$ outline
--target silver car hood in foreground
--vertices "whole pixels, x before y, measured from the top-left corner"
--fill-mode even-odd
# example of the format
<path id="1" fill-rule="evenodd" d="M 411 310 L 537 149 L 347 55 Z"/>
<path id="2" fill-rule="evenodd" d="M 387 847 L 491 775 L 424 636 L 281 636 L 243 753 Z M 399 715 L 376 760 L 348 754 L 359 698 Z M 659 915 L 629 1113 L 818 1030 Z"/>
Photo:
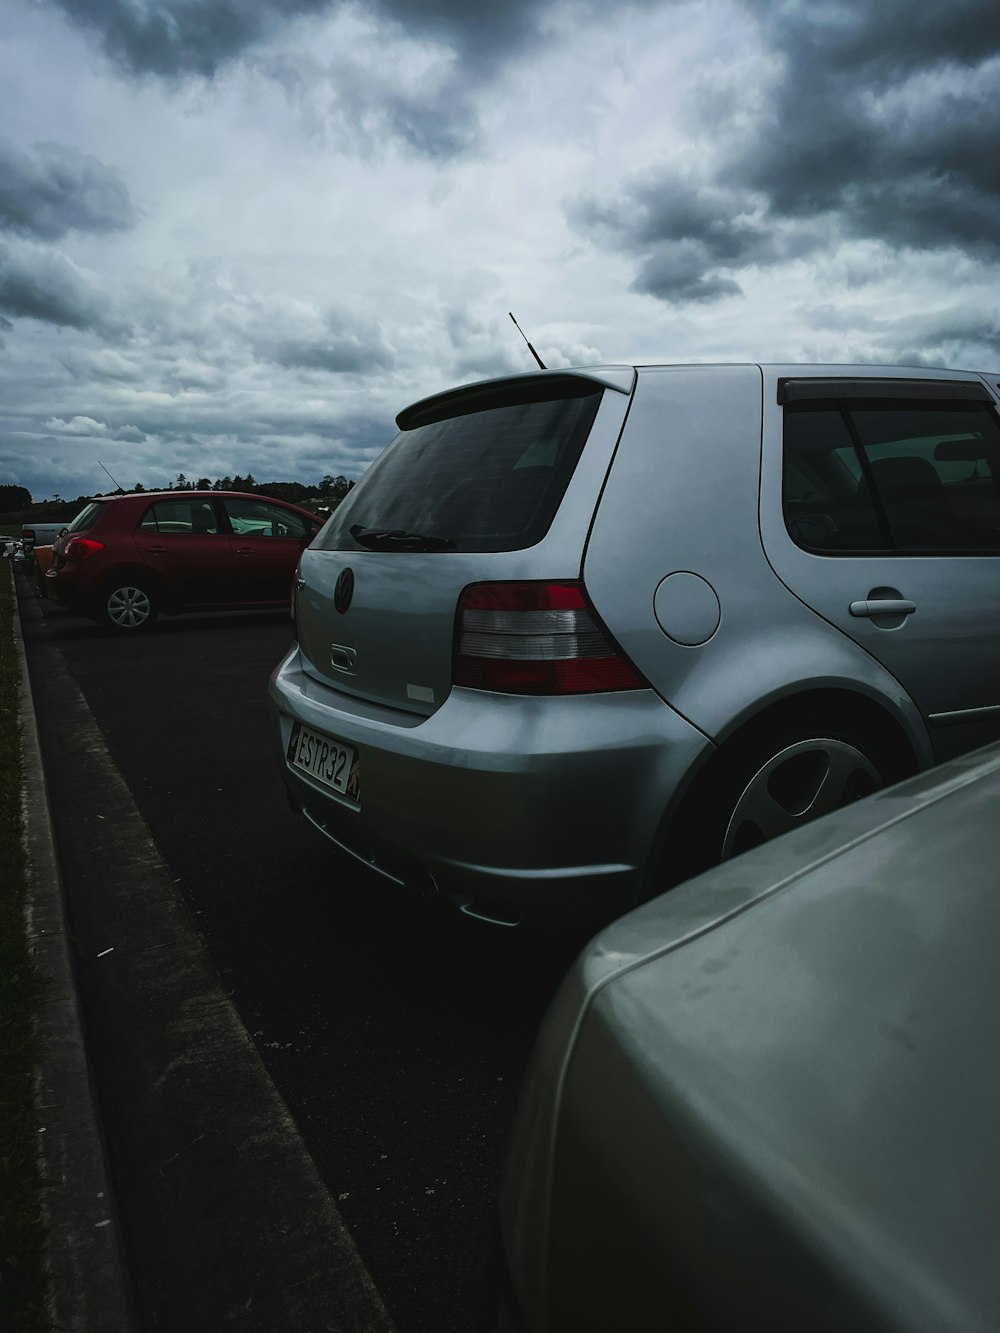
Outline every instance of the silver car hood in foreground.
<path id="1" fill-rule="evenodd" d="M 506 1254 L 531 1333 L 592 1329 L 983 1330 L 1000 1328 L 1000 817 L 1000 747 L 991 747 L 883 792 L 688 882 L 604 930 L 585 951 L 555 1000 L 540 1036 L 513 1139 L 502 1200 Z"/>

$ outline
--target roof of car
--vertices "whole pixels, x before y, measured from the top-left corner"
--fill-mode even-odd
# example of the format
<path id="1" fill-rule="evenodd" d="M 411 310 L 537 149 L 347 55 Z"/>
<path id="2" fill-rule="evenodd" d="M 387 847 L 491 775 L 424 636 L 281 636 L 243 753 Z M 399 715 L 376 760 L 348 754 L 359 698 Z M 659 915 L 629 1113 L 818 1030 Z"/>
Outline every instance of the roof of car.
<path id="1" fill-rule="evenodd" d="M 256 492 L 247 492 L 216 490 L 165 489 L 158 491 L 147 490 L 135 492 L 116 493 L 92 496 L 87 503 L 173 499 L 233 498 L 271 501 L 310 513 L 303 506 L 293 501 Z"/>
<path id="2" fill-rule="evenodd" d="M 476 381 L 448 388 L 410 404 L 397 415 L 396 422 L 401 430 L 411 429 L 434 417 L 441 409 L 452 408 L 463 399 L 470 399 L 506 387 L 534 385 L 547 379 L 557 381 L 569 378 L 589 380 L 599 386 L 627 393 L 631 392 L 638 374 L 658 371 L 727 369 L 752 366 L 771 375 L 805 378 L 867 379 L 874 378 L 908 379 L 915 381 L 938 380 L 962 380 L 985 381 L 996 384 L 1000 373 L 948 368 L 859 364 L 772 362 L 658 362 L 643 360 L 629 363 L 530 370 Z"/>

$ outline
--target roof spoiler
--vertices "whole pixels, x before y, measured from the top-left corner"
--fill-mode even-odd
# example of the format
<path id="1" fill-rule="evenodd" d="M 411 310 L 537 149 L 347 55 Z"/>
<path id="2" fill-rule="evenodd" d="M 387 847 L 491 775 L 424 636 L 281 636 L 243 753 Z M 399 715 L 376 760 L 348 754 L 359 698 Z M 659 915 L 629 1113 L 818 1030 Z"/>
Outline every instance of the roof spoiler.
<path id="1" fill-rule="evenodd" d="M 561 396 L 560 390 L 568 397 L 587 391 L 590 385 L 605 388 L 628 395 L 634 390 L 636 372 L 634 366 L 601 366 L 525 372 L 515 375 L 484 380 L 461 386 L 424 398 L 402 410 L 396 417 L 396 423 L 400 430 L 408 430 L 433 421 L 501 404 L 505 400 L 524 396 L 523 400 L 542 400 Z"/>

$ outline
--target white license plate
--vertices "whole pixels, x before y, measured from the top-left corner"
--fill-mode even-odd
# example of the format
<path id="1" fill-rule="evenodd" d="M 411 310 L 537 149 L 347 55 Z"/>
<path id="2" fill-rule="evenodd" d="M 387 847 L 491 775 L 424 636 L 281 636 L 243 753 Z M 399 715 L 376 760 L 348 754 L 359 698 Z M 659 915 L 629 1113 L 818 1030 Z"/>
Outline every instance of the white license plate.
<path id="1" fill-rule="evenodd" d="M 359 767 L 358 752 L 334 739 L 315 732 L 300 723 L 293 727 L 287 754 L 289 762 L 322 784 L 357 802 L 360 798 Z"/>

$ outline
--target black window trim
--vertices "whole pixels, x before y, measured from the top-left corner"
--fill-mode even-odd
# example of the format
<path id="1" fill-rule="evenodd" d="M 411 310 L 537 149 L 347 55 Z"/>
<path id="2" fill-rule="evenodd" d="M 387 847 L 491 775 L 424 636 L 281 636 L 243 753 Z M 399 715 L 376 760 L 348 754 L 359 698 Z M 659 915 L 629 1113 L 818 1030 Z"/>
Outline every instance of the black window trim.
<path id="1" fill-rule="evenodd" d="M 877 398 L 889 400 L 927 399 L 947 400 L 952 399 L 982 401 L 995 406 L 995 400 L 985 385 L 978 381 L 889 378 L 847 378 L 830 376 L 805 378 L 783 377 L 777 380 L 777 403 L 783 406 L 793 402 L 816 399 L 870 399 Z"/>
<path id="2" fill-rule="evenodd" d="M 863 476 L 867 484 L 885 550 L 899 549 L 891 525 L 871 464 L 856 426 L 846 405 L 842 403 L 837 407 L 851 441 Z"/>

